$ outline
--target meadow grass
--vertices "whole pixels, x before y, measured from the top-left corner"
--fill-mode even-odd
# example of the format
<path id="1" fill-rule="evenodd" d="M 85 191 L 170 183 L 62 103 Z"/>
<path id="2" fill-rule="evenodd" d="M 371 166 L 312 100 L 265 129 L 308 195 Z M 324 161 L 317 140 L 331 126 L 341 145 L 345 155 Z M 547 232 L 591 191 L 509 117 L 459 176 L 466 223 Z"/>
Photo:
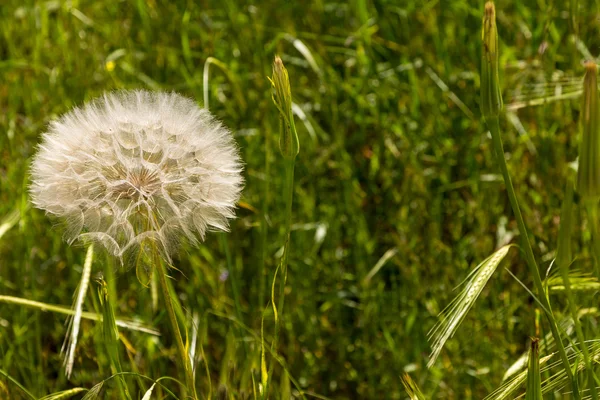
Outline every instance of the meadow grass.
<path id="1" fill-rule="evenodd" d="M 404 381 L 416 398 L 465 399 L 512 398 L 525 391 L 529 378 L 522 367 L 503 383 L 504 374 L 531 346 L 530 337 L 539 337 L 540 391 L 571 399 L 569 380 L 556 349 L 533 276 L 521 251 L 510 251 L 491 277 L 453 337 L 446 341 L 437 361 L 427 369 L 432 346 L 426 339 L 439 314 L 461 291 L 452 291 L 484 260 L 509 243 L 521 244 L 518 225 L 494 156 L 494 144 L 479 111 L 482 2 L 365 1 L 337 2 L 274 2 L 125 0 L 120 2 L 4 0 L 0 10 L 0 399 L 65 398 L 180 398 L 185 379 L 179 366 L 180 352 L 155 285 L 142 286 L 132 268 L 122 268 L 95 247 L 89 286 L 83 302 L 71 378 L 66 378 L 60 349 L 69 332 L 65 323 L 85 270 L 86 247 L 66 245 L 62 229 L 28 203 L 29 165 L 49 121 L 110 89 L 175 90 L 206 106 L 235 133 L 245 165 L 246 186 L 230 234 L 209 234 L 202 246 L 183 248 L 165 285 L 192 359 L 199 398 L 267 398 L 290 398 L 407 398 Z M 586 210 L 575 196 L 571 225 L 572 255 L 554 262 L 566 184 L 579 147 L 583 61 L 592 58 L 599 44 L 596 3 L 507 1 L 498 6 L 500 72 L 505 108 L 498 121 L 507 163 L 537 265 L 573 371 L 581 371 L 600 356 L 597 299 L 593 242 Z M 274 56 L 279 54 L 289 73 L 300 151 L 294 162 L 293 207 L 289 198 L 289 162 L 280 155 L 280 121 L 270 81 Z M 584 397 L 593 374 L 576 373 Z M 563 283 L 565 258 L 570 263 L 571 285 Z"/>

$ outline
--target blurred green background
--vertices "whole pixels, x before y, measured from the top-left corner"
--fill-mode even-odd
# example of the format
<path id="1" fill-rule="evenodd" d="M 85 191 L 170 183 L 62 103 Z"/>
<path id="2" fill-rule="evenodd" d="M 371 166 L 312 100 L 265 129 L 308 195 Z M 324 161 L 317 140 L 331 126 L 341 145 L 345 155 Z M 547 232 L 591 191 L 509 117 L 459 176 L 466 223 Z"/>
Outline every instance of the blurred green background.
<path id="1" fill-rule="evenodd" d="M 432 370 L 426 368 L 430 348 L 425 336 L 472 267 L 518 234 L 478 106 L 482 1 L 306 1 L 60 1 L 2 0 L 0 7 L 0 219 L 18 215 L 0 234 L 0 293 L 70 307 L 80 278 L 85 249 L 62 242 L 61 232 L 43 213 L 28 206 L 28 168 L 41 134 L 52 119 L 109 89 L 140 88 L 181 92 L 203 104 L 206 88 L 211 111 L 234 131 L 245 163 L 246 189 L 230 234 L 210 234 L 201 248 L 184 248 L 175 264 L 174 285 L 186 310 L 199 315 L 202 361 L 196 366 L 199 394 L 219 398 L 253 398 L 253 382 L 260 382 L 260 339 L 263 314 L 265 341 L 270 342 L 275 328 L 269 293 L 284 241 L 283 163 L 278 150 L 279 123 L 268 80 L 274 55 L 279 54 L 289 70 L 301 147 L 296 163 L 293 227 L 280 353 L 292 378 L 302 390 L 328 398 L 405 399 L 400 376 L 407 371 L 430 399 L 479 399 L 499 385 L 506 369 L 526 349 L 529 337 L 547 332 L 528 293 L 500 267 Z M 554 256 L 559 208 L 569 164 L 577 158 L 580 64 L 600 46 L 598 3 L 582 1 L 575 16 L 562 0 L 498 1 L 502 82 L 508 111 L 501 121 L 508 161 L 538 258 L 544 271 Z M 37 396 L 77 386 L 90 387 L 111 375 L 102 347 L 101 324 L 83 320 L 72 379 L 64 378 L 60 348 L 66 332 L 65 316 L 4 303 L 0 309 L 0 368 Z M 177 376 L 176 354 L 163 309 L 152 310 L 150 290 L 140 285 L 132 269 L 118 268 L 114 279 L 118 290 L 117 315 L 155 325 L 163 334 L 160 338 L 121 329 L 123 369 L 153 377 Z M 298 391 L 279 367 L 275 368 L 271 398 Z M 504 265 L 526 283 L 531 283 L 524 263 L 515 250 Z M 26 398 L 12 381 L 0 377 L 0 398 Z M 98 310 L 97 284 L 92 282 L 84 310 Z M 107 260 L 99 255 L 94 262 L 94 277 L 99 277 Z M 544 102 L 548 104 L 517 108 L 520 101 Z M 238 290 L 241 314 L 236 313 L 234 292 Z M 559 311 L 564 301 L 558 296 L 551 298 Z M 578 247 L 590 239 L 579 231 Z M 579 304 L 595 304 L 588 293 Z M 202 82 L 208 64 L 208 87 Z M 579 262 L 590 263 L 585 251 Z M 112 398 L 109 384 L 104 398 Z M 145 392 L 135 389 L 134 399 Z"/>

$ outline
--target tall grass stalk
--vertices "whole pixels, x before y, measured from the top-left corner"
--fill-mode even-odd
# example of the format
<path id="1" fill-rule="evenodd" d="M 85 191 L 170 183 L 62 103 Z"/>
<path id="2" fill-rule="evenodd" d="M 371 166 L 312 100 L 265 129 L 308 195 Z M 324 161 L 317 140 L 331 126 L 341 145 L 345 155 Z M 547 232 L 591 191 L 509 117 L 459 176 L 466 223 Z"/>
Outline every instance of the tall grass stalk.
<path id="1" fill-rule="evenodd" d="M 570 313 L 573 320 L 579 346 L 582 352 L 588 375 L 588 384 L 591 394 L 593 400 L 597 400 L 598 396 L 595 382 L 596 378 L 593 370 L 588 349 L 585 343 L 585 337 L 578 316 L 576 303 L 571 288 L 569 276 L 569 269 L 572 259 L 570 240 L 571 242 L 573 195 L 573 184 L 569 179 L 566 186 L 565 195 L 561 211 L 557 256 L 555 261 L 558 265 L 562 277 Z"/>
<path id="2" fill-rule="evenodd" d="M 526 261 L 530 271 L 538 297 L 548 321 L 551 331 L 556 343 L 558 352 L 564 367 L 566 373 L 574 388 L 576 386 L 575 379 L 570 367 L 566 353 L 560 334 L 557 323 L 547 296 L 544 290 L 543 284 L 537 263 L 534 256 L 520 208 L 504 156 L 504 151 L 499 129 L 498 116 L 486 117 L 486 122 L 491 132 L 496 158 L 501 170 L 504 182 L 508 193 L 510 204 L 518 224 L 518 228 L 522 238 L 523 250 L 525 254 Z M 579 399 L 579 393 L 573 393 L 575 399 Z"/>
<path id="3" fill-rule="evenodd" d="M 295 160 L 299 150 L 299 142 L 294 122 L 294 118 L 292 110 L 292 97 L 288 73 L 280 57 L 275 57 L 271 82 L 274 89 L 273 100 L 278 109 L 280 116 L 280 135 L 279 146 L 284 162 L 284 169 L 283 173 L 285 210 L 284 222 L 285 226 L 285 235 L 282 259 L 275 273 L 273 284 L 273 289 L 275 288 L 278 270 L 280 274 L 278 300 L 274 299 L 274 290 L 272 290 L 272 303 L 275 320 L 275 331 L 273 340 L 271 345 L 273 352 L 276 352 L 281 328 L 281 319 L 278 315 L 283 312 L 285 296 L 285 287 L 287 279 L 287 271 L 290 246 L 291 226 L 292 209 L 294 189 L 294 178 Z M 267 392 L 272 373 L 269 373 L 265 393 Z"/>
<path id="4" fill-rule="evenodd" d="M 600 199 L 600 103 L 598 98 L 597 75 L 597 66 L 594 60 L 585 63 L 585 74 L 583 82 L 583 100 L 581 118 L 582 124 L 582 130 L 579 149 L 579 160 L 577 182 L 577 190 L 588 212 L 588 219 L 592 234 L 592 250 L 594 255 L 596 276 L 600 278 L 600 237 L 598 229 L 598 203 Z"/>
<path id="5" fill-rule="evenodd" d="M 598 205 L 594 202 L 587 202 L 586 206 L 587 210 L 588 220 L 592 236 L 591 241 L 592 252 L 594 257 L 594 271 L 599 281 L 600 281 L 600 231 L 598 228 Z"/>
<path id="6" fill-rule="evenodd" d="M 535 337 L 531 342 L 531 345 L 527 373 L 527 383 L 525 400 L 543 400 L 541 384 L 539 352 L 539 340 Z"/>
<path id="7" fill-rule="evenodd" d="M 579 394 L 575 389 L 577 385 L 569 364 L 567 356 L 551 306 L 544 289 L 539 270 L 529 239 L 527 230 L 509 172 L 505 158 L 498 117 L 503 107 L 502 98 L 498 75 L 498 37 L 496 23 L 495 7 L 492 1 L 486 2 L 483 22 L 482 49 L 481 94 L 481 106 L 484 119 L 491 133 L 496 160 L 500 168 L 507 191 L 512 210 L 515 215 L 522 240 L 526 261 L 530 270 L 539 299 L 549 323 L 561 359 L 566 373 L 572 385 L 574 398 L 579 399 Z"/>

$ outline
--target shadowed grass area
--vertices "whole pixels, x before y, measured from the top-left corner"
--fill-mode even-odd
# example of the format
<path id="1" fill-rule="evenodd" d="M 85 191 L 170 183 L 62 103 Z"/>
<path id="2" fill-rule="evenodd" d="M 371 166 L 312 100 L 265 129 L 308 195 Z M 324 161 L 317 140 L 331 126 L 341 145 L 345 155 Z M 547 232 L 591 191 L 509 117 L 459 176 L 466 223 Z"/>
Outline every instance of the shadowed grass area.
<path id="1" fill-rule="evenodd" d="M 28 203 L 28 169 L 40 136 L 52 119 L 107 90 L 140 88 L 179 92 L 204 104 L 235 133 L 245 165 L 246 187 L 230 234 L 208 234 L 204 245 L 184 248 L 169 272 L 177 318 L 193 326 L 187 333 L 200 398 L 261 398 L 263 348 L 269 375 L 270 398 L 308 397 L 406 399 L 403 379 L 419 387 L 425 398 L 481 399 L 500 386 L 505 372 L 529 347 L 529 336 L 543 338 L 550 330 L 536 302 L 504 268 L 533 288 L 524 257 L 517 251 L 510 252 L 431 369 L 427 369 L 431 348 L 426 334 L 438 321 L 437 316 L 457 293 L 452 291 L 480 262 L 519 235 L 504 185 L 494 160 L 492 142 L 479 111 L 482 2 L 356 1 L 273 2 L 124 0 L 119 2 L 5 0 L 0 7 L 0 294 L 69 308 L 80 283 L 87 249 L 64 243 L 62 228 Z M 581 2 L 576 18 L 579 39 L 573 40 L 569 5 L 559 2 L 507 1 L 497 5 L 501 78 L 506 113 L 499 119 L 507 162 L 543 279 L 554 256 L 568 164 L 577 159 L 582 62 L 600 46 L 598 7 L 594 2 Z M 73 388 L 74 399 L 116 373 L 106 349 L 102 322 L 82 318 L 71 379 L 65 377 L 60 349 L 67 332 L 64 315 L 0 301 L 0 398 L 29 399 Z M 160 329 L 161 336 L 119 328 L 120 375 L 95 387 L 101 398 L 117 398 L 125 381 L 132 399 L 139 399 L 153 386 L 152 399 L 180 394 L 181 371 L 166 311 L 151 290 L 139 284 L 134 268 L 117 268 L 110 278 L 104 272 L 109 258 L 97 248 L 83 311 L 101 315 L 109 309 L 98 296 L 100 276 L 117 290 L 113 315 Z M 286 235 L 285 161 L 279 151 L 279 119 L 269 79 L 275 54 L 288 68 L 300 147 L 295 163 L 290 254 L 283 255 Z M 591 273 L 593 262 L 584 208 L 577 207 L 573 217 L 574 268 Z M 596 290 L 573 289 L 572 296 L 579 309 L 582 332 L 587 339 L 598 338 Z M 277 330 L 272 306 L 273 278 L 283 256 L 288 260 L 284 309 L 277 309 L 280 327 L 276 351 L 269 352 Z M 564 292 L 551 290 L 552 309 L 559 320 L 569 315 Z M 279 300 L 280 274 L 273 290 Z M 542 368 L 542 381 L 551 375 Z"/>

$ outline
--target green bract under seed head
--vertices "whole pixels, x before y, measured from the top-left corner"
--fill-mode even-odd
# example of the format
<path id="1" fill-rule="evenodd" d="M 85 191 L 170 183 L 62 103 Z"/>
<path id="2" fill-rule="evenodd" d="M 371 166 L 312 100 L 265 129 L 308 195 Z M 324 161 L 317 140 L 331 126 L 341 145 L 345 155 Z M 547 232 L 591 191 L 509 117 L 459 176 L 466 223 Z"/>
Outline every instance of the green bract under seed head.
<path id="1" fill-rule="evenodd" d="M 600 152 L 599 111 L 597 80 L 597 67 L 595 62 L 590 61 L 585 64 L 586 71 L 583 84 L 583 104 L 581 117 L 582 121 L 582 136 L 580 142 L 579 160 L 577 186 L 577 191 L 584 200 L 596 200 L 600 199 Z"/>
<path id="2" fill-rule="evenodd" d="M 503 107 L 503 104 L 498 75 L 498 37 L 496 23 L 495 7 L 493 2 L 489 1 L 485 6 L 482 31 L 482 57 L 481 80 L 481 108 L 484 118 L 498 116 Z"/>
<path id="3" fill-rule="evenodd" d="M 282 129 L 280 139 L 280 150 L 284 158 L 289 159 L 294 159 L 299 152 L 299 142 L 294 123 L 292 108 L 292 100 L 291 89 L 287 70 L 284 65 L 280 57 L 276 56 L 273 65 L 273 75 L 271 80 L 274 90 L 273 100 L 279 111 L 282 125 Z"/>

